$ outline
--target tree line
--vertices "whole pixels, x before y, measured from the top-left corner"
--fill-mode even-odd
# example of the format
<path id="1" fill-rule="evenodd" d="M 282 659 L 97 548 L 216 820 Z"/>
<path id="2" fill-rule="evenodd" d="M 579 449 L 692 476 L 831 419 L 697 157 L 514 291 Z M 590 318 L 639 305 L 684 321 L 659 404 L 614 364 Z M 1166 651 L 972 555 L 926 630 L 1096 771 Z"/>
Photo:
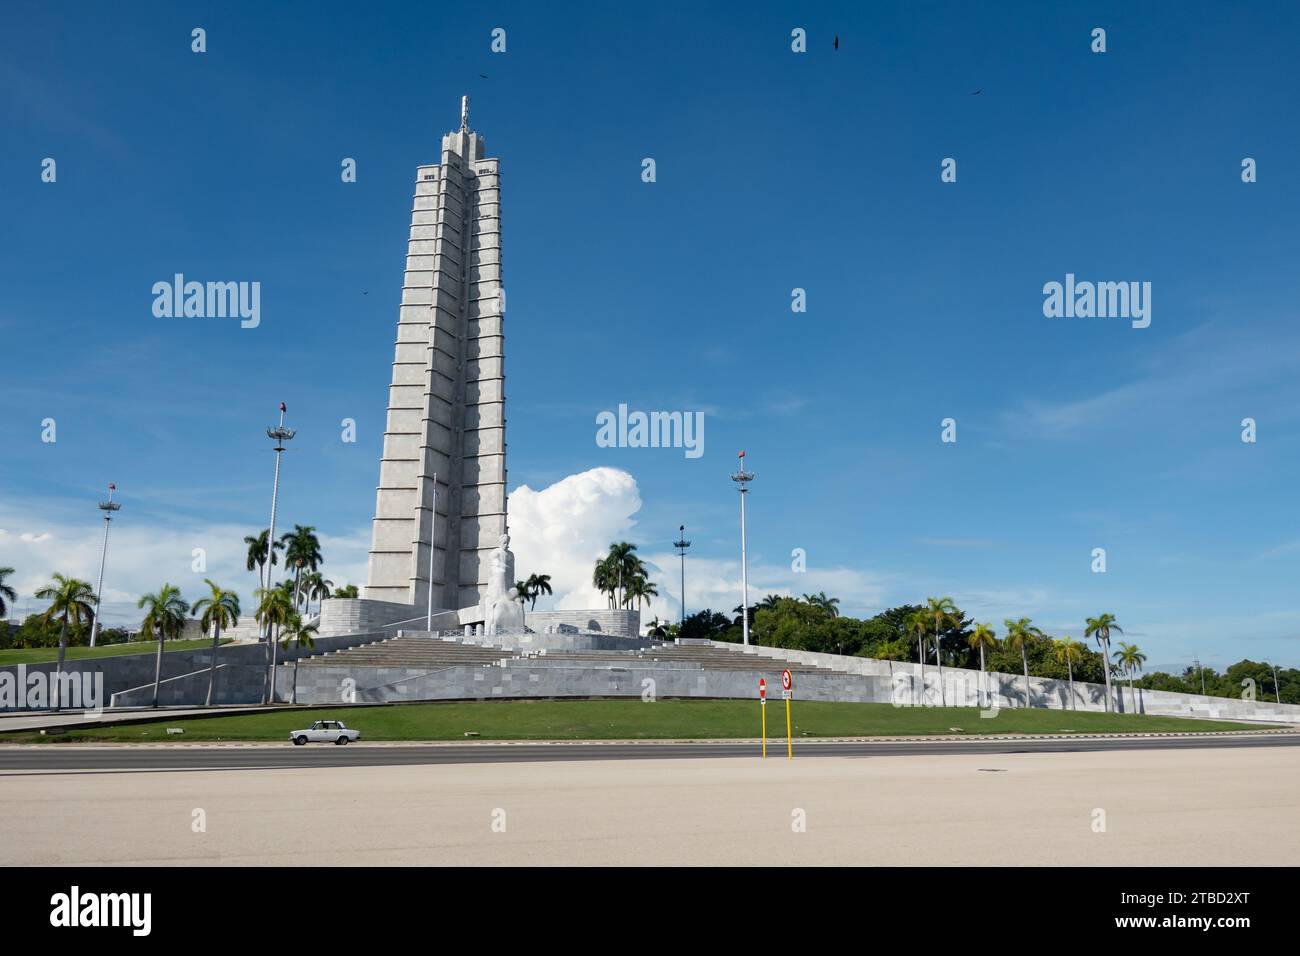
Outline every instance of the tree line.
<path id="1" fill-rule="evenodd" d="M 1111 636 L 1124 633 L 1112 613 L 1085 619 L 1079 633 L 1096 647 L 1067 635 L 1049 636 L 1026 617 L 1005 620 L 1000 631 L 990 623 L 976 623 L 948 598 L 928 598 L 926 603 L 895 606 L 864 620 L 840 614 L 839 600 L 822 592 L 795 597 L 771 594 L 748 608 L 751 643 L 766 646 L 918 663 L 922 666 L 963 668 L 1063 680 L 1110 684 L 1113 678 L 1123 679 L 1128 687 L 1202 694 L 1224 697 L 1237 697 L 1253 692 L 1258 699 L 1300 704 L 1300 668 L 1278 668 L 1275 682 L 1271 664 L 1243 659 L 1220 673 L 1209 667 L 1189 667 L 1176 676 L 1162 671 L 1143 673 L 1146 657 L 1135 643 L 1120 641 L 1112 648 Z M 737 607 L 729 614 L 708 608 L 688 616 L 682 624 L 650 621 L 649 634 L 667 639 L 681 637 L 741 643 L 742 635 L 741 607 Z"/>

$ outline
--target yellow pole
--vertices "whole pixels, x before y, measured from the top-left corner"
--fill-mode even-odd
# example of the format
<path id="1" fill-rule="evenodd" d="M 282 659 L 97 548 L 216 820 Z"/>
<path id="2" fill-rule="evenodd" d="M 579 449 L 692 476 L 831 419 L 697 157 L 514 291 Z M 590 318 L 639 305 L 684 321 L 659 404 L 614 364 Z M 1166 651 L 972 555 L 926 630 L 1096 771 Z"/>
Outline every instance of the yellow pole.
<path id="1" fill-rule="evenodd" d="M 766 756 L 766 716 L 765 699 L 760 699 L 760 707 L 762 718 L 762 756 L 764 760 Z"/>
<path id="2" fill-rule="evenodd" d="M 791 720 L 791 699 L 787 695 L 786 700 L 787 734 L 788 758 L 792 760 L 792 743 Z"/>

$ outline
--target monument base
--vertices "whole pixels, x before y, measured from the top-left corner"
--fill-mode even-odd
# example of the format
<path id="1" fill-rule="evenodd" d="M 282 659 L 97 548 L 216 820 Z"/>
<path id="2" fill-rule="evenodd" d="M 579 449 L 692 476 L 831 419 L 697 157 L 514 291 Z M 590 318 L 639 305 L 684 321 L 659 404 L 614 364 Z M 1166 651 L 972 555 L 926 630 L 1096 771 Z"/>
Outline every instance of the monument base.
<path id="1" fill-rule="evenodd" d="M 462 631 L 465 626 L 485 626 L 487 622 L 482 607 L 478 605 L 457 610 L 435 609 L 430 626 L 426 609 L 407 604 L 363 598 L 333 598 L 322 601 L 319 632 L 323 637 L 385 630 L 395 633 L 399 629 L 415 631 L 429 629 L 436 632 Z M 640 613 L 634 609 L 615 610 L 614 609 L 525 611 L 526 629 L 536 633 L 593 633 L 634 638 L 640 635 Z"/>

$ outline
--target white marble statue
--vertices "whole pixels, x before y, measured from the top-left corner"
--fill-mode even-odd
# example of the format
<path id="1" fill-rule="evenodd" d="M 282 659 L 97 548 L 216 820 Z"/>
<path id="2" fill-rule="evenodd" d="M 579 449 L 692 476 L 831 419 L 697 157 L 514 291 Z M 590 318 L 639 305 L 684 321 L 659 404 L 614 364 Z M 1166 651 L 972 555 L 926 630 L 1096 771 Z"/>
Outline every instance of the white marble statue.
<path id="1" fill-rule="evenodd" d="M 514 586 L 514 555 L 509 549 L 509 534 L 502 534 L 499 539 L 499 547 L 491 552 L 490 558 L 489 577 L 484 604 L 489 606 L 502 597 Z"/>
<path id="2" fill-rule="evenodd" d="M 509 548 L 509 534 L 502 534 L 499 540 L 499 547 L 491 553 L 487 592 L 482 606 L 487 634 L 524 630 L 524 610 L 514 584 L 514 557 Z"/>

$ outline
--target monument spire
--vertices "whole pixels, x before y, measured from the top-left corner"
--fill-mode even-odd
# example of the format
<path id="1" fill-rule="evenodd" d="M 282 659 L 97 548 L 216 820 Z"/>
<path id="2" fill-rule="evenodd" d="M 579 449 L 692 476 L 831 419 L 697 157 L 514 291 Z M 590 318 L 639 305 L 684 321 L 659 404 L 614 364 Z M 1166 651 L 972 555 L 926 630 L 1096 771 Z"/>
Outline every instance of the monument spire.
<path id="1" fill-rule="evenodd" d="M 493 583 L 491 560 L 506 529 L 503 299 L 501 289 L 501 239 L 499 163 L 485 156 L 484 138 L 468 128 L 469 96 L 461 100 L 461 128 L 442 136 L 438 162 L 417 167 L 377 495 L 365 598 L 414 607 L 403 618 L 430 617 L 429 612 L 481 606 Z"/>

